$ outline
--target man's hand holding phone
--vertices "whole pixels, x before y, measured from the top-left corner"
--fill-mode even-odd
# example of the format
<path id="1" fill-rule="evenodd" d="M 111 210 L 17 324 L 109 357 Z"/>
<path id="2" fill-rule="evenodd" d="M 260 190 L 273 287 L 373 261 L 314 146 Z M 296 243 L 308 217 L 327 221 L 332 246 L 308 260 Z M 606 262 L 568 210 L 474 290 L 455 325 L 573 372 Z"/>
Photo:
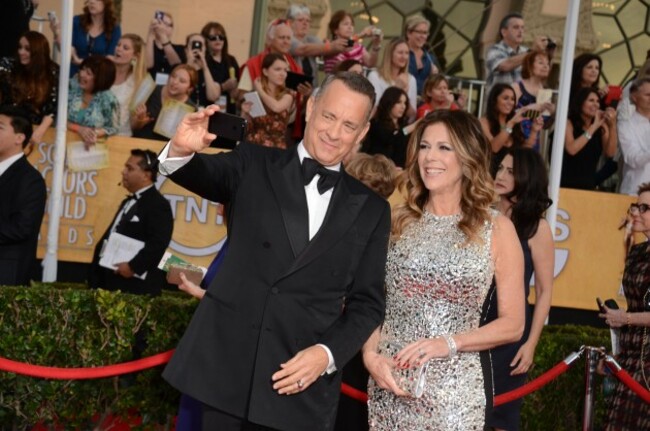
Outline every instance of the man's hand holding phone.
<path id="1" fill-rule="evenodd" d="M 194 113 L 188 114 L 183 118 L 170 142 L 168 157 L 185 157 L 201 151 L 209 146 L 212 141 L 218 137 L 213 133 L 208 132 L 209 119 L 219 111 L 218 105 L 210 105 L 204 109 Z"/>

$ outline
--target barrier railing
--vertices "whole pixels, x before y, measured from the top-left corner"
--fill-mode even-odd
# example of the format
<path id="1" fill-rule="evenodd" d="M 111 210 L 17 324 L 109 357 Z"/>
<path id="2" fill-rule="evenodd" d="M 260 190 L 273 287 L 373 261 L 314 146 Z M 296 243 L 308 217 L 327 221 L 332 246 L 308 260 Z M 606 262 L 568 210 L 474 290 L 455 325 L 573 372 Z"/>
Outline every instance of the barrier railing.
<path id="1" fill-rule="evenodd" d="M 598 359 L 603 359 L 605 364 L 618 379 L 644 401 L 650 404 L 650 392 L 629 375 L 603 347 L 582 346 L 577 352 L 573 352 L 560 362 L 538 377 L 519 388 L 509 392 L 495 396 L 493 402 L 494 406 L 502 405 L 520 398 L 540 389 L 570 369 L 573 364 L 586 352 L 587 359 L 585 369 L 585 398 L 583 414 L 583 430 L 588 431 L 592 429 L 593 413 L 594 376 Z M 67 380 L 78 380 L 111 377 L 143 370 L 167 363 L 171 359 L 173 349 L 159 354 L 136 360 L 118 364 L 87 368 L 72 368 L 50 367 L 23 363 L 0 357 L 0 371 L 9 372 L 37 378 Z M 368 401 L 367 393 L 343 383 L 341 387 L 341 394 L 364 403 Z"/>

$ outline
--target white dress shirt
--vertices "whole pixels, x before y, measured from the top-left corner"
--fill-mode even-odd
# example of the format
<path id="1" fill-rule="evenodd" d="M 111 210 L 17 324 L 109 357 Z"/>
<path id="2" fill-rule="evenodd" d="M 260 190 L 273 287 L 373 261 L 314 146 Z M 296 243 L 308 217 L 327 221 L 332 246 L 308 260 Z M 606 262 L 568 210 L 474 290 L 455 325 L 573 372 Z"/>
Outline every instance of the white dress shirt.
<path id="1" fill-rule="evenodd" d="M 636 111 L 630 114 L 629 119 L 617 121 L 617 129 L 620 149 L 622 154 L 624 163 L 622 171 L 622 179 L 619 193 L 631 195 L 636 195 L 638 187 L 642 183 L 650 181 L 650 120 Z"/>

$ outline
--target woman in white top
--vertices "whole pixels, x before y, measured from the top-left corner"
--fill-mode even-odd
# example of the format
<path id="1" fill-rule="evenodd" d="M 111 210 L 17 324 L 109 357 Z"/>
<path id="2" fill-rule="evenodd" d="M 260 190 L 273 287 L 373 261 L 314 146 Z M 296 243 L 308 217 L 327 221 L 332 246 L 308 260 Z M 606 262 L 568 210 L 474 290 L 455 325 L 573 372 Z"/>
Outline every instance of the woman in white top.
<path id="1" fill-rule="evenodd" d="M 375 89 L 376 95 L 376 105 L 384 92 L 388 87 L 393 86 L 400 88 L 406 92 L 410 101 L 407 115 L 411 121 L 415 118 L 416 112 L 417 86 L 415 78 L 408 73 L 409 59 L 409 47 L 406 41 L 402 38 L 393 38 L 385 48 L 381 62 L 378 68 L 369 73 L 368 79 L 372 84 Z"/>
<path id="2" fill-rule="evenodd" d="M 115 54 L 107 57 L 115 64 L 116 72 L 116 78 L 110 90 L 115 96 L 118 101 L 120 113 L 119 118 L 118 130 L 117 135 L 132 136 L 130 103 L 133 96 L 147 72 L 146 68 L 144 46 L 144 41 L 139 35 L 133 34 L 124 34 L 120 39 L 116 47 Z"/>

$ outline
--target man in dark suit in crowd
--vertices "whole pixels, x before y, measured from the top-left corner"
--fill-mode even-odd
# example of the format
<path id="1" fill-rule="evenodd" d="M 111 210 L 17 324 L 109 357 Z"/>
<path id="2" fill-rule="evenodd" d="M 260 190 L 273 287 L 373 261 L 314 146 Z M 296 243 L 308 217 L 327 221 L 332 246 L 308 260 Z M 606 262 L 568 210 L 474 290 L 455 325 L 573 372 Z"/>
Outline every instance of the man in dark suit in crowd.
<path id="1" fill-rule="evenodd" d="M 149 150 L 134 149 L 125 164 L 122 174 L 122 186 L 131 193 L 122 203 L 113 221 L 97 244 L 92 262 L 89 283 L 92 288 L 102 288 L 108 290 L 120 290 L 127 293 L 156 295 L 160 293 L 165 282 L 163 273 L 157 266 L 171 239 L 173 228 L 173 218 L 170 204 L 155 187 L 158 165 L 156 154 Z M 143 242 L 144 246 L 130 261 L 117 263 L 115 271 L 99 265 L 102 249 L 112 231 Z"/>
<path id="2" fill-rule="evenodd" d="M 0 189 L 2 193 L 0 200 L 0 285 L 28 285 L 30 277 L 30 271 L 34 265 L 39 232 L 45 209 L 47 193 L 43 177 L 27 160 L 23 152 L 32 135 L 32 125 L 23 112 L 12 107 L 4 106 L 0 108 Z"/>
<path id="3" fill-rule="evenodd" d="M 317 95 L 308 102 L 306 114 L 307 122 L 304 139 L 296 148 L 286 151 L 242 143 L 233 152 L 210 155 L 197 154 L 216 137 L 206 129 L 211 115 L 218 115 L 215 105 L 185 117 L 169 145 L 160 153 L 161 171 L 182 186 L 210 200 L 230 204 L 228 229 L 230 244 L 222 266 L 209 287 L 163 376 L 175 387 L 203 402 L 203 430 L 332 430 L 340 391 L 342 367 L 361 347 L 371 333 L 384 319 L 384 269 L 390 224 L 390 210 L 387 202 L 341 170 L 341 159 L 364 138 L 375 96 L 372 85 L 360 75 L 344 73 L 327 78 Z"/>

